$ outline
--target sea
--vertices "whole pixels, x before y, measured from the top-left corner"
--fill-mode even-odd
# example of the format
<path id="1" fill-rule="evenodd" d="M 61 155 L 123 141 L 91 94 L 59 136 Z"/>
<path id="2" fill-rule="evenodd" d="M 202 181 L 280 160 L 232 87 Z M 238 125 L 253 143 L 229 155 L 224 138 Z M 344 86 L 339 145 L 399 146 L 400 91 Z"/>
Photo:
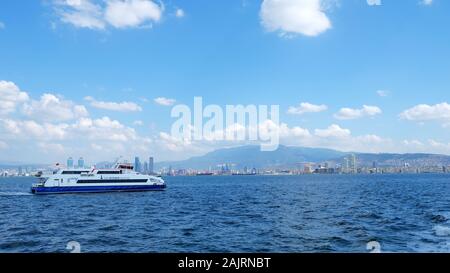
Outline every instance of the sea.
<path id="1" fill-rule="evenodd" d="M 70 252 L 101 253 L 189 253 L 193 252 L 220 253 L 224 252 L 257 253 L 363 253 L 372 251 L 394 253 L 450 252 L 450 175 L 440 174 L 396 174 L 392 175 L 314 175 L 292 176 L 221 176 L 165 177 L 168 188 L 162 192 L 107 193 L 99 194 L 76 194 L 37 196 L 29 194 L 31 184 L 37 181 L 33 178 L 0 178 L 0 253 L 61 253 Z"/>

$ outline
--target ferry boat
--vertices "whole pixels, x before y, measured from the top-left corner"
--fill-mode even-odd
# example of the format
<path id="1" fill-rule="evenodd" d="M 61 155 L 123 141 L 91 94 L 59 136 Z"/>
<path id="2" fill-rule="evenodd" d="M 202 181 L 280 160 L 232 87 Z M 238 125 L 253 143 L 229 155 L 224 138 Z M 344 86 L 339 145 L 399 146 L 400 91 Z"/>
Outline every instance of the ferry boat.
<path id="1" fill-rule="evenodd" d="M 61 169 L 50 175 L 41 175 L 37 184 L 32 185 L 31 192 L 34 194 L 50 194 L 73 193 L 102 193 L 106 192 L 155 191 L 160 191 L 166 188 L 165 182 L 162 178 L 150 175 L 146 175 L 135 172 L 132 164 L 126 163 L 118 163 L 111 169 Z"/>

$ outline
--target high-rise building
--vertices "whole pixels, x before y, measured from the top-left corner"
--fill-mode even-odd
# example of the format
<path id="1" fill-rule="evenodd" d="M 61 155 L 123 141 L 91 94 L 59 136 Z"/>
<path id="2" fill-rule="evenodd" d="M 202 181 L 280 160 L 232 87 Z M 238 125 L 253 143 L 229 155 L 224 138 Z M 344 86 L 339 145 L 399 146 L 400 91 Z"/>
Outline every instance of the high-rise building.
<path id="1" fill-rule="evenodd" d="M 347 157 L 345 157 L 344 170 L 343 169 L 344 173 L 349 173 L 350 171 L 350 165 L 349 158 Z"/>
<path id="2" fill-rule="evenodd" d="M 351 154 L 349 157 L 350 165 L 350 172 L 354 174 L 358 173 L 357 172 L 357 161 L 356 156 L 355 154 Z"/>
<path id="3" fill-rule="evenodd" d="M 343 173 L 346 173 L 355 174 L 358 172 L 357 163 L 357 159 L 355 154 L 350 154 L 344 158 L 344 166 L 342 166 Z"/>
<path id="4" fill-rule="evenodd" d="M 148 168 L 148 173 L 153 174 L 154 172 L 154 159 L 153 157 L 149 157 Z"/>
<path id="5" fill-rule="evenodd" d="M 74 161 L 72 157 L 69 157 L 67 160 L 67 168 L 73 168 L 74 166 Z"/>
<path id="6" fill-rule="evenodd" d="M 139 172 L 143 171 L 141 169 L 141 165 L 139 157 L 135 157 L 134 168 L 136 172 Z"/>
<path id="7" fill-rule="evenodd" d="M 83 168 L 85 167 L 85 162 L 83 157 L 80 157 L 78 160 L 78 168 L 82 169 Z"/>
<path id="8" fill-rule="evenodd" d="M 144 174 L 148 174 L 149 173 L 148 168 L 148 163 L 146 160 L 143 165 L 143 172 Z"/>

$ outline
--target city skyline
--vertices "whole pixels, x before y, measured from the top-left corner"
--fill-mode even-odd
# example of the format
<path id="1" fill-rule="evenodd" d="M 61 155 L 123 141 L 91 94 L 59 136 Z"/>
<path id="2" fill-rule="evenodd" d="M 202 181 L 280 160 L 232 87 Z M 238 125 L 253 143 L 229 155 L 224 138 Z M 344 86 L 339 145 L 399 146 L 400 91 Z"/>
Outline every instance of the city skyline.
<path id="1" fill-rule="evenodd" d="M 111 160 L 122 154 L 131 159 L 151 154 L 160 161 L 184 159 L 224 147 L 238 146 L 254 143 L 238 142 L 187 141 L 171 138 L 170 127 L 175 120 L 169 115 L 173 106 L 179 104 L 193 105 L 194 96 L 202 96 L 207 104 L 216 104 L 220 106 L 257 104 L 280 105 L 280 132 L 282 145 L 330 148 L 346 152 L 435 153 L 450 155 L 450 106 L 448 98 L 450 50 L 446 45 L 450 42 L 449 17 L 450 3 L 441 0 L 427 1 L 338 1 L 301 0 L 227 1 L 212 4 L 205 0 L 186 3 L 181 1 L 161 2 L 145 0 L 132 0 L 121 6 L 130 20 L 114 17 L 114 1 L 70 0 L 28 2 L 25 10 L 21 1 L 6 1 L 0 5 L 0 108 L 0 162 L 39 163 L 44 156 L 46 163 L 61 161 L 72 155 L 83 155 L 94 162 Z M 132 3 L 144 3 L 144 16 L 136 16 Z M 290 18 L 283 7 L 298 11 Z M 315 16 L 308 18 L 300 16 L 305 9 Z M 399 13 L 406 19 L 398 23 Z"/>

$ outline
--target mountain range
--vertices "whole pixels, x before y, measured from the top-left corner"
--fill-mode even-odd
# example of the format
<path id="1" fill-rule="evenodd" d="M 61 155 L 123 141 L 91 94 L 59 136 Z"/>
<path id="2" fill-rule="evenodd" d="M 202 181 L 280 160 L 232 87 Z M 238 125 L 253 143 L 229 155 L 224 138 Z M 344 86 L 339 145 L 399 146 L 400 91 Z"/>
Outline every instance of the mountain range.
<path id="1" fill-rule="evenodd" d="M 412 154 L 364 153 L 357 153 L 343 152 L 330 149 L 281 146 L 275 151 L 271 152 L 262 152 L 259 146 L 242 146 L 233 148 L 221 149 L 211 152 L 203 156 L 193 157 L 187 160 L 170 162 L 160 162 L 155 164 L 155 169 L 167 168 L 171 167 L 177 169 L 201 169 L 216 168 L 222 165 L 227 164 L 239 169 L 247 167 L 260 169 L 269 168 L 293 168 L 298 167 L 304 163 L 328 163 L 332 166 L 335 164 L 342 164 L 347 156 L 351 154 L 355 154 L 357 158 L 358 166 L 372 166 L 375 161 L 378 167 L 391 167 L 402 166 L 407 162 L 411 167 L 428 166 L 450 166 L 450 156 L 445 155 L 416 153 Z"/>

